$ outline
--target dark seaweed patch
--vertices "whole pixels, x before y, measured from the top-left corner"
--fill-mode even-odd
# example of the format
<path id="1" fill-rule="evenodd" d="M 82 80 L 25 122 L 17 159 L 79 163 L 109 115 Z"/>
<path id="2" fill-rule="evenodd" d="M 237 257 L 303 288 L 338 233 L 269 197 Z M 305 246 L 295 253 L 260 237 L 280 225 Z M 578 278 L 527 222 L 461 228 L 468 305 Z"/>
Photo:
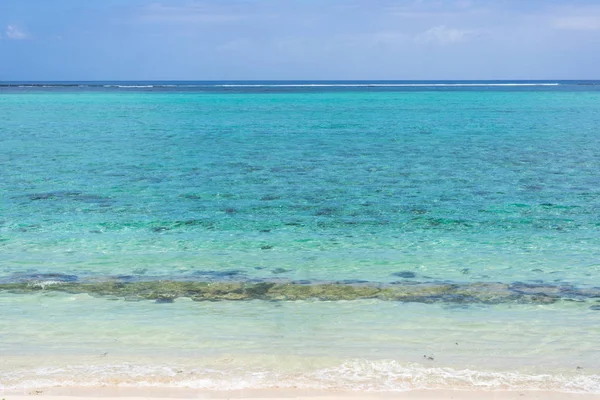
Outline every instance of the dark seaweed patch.
<path id="1" fill-rule="evenodd" d="M 132 272 L 136 274 L 141 275 L 145 274 L 149 271 L 148 270 L 147 268 L 137 268 L 139 269 L 134 269 Z"/>
<path id="2" fill-rule="evenodd" d="M 63 278 L 61 285 L 47 285 L 31 284 L 32 280 L 8 283 L 0 283 L 0 290 L 15 293 L 33 293 L 43 291 L 50 291 L 70 293 L 87 293 L 93 296 L 101 296 L 108 299 L 153 300 L 159 303 L 168 303 L 180 297 L 186 297 L 196 301 L 245 301 L 258 299 L 269 301 L 321 300 L 326 301 L 369 299 L 377 299 L 387 301 L 452 304 L 496 304 L 505 303 L 528 304 L 550 304 L 560 300 L 568 301 L 571 297 L 565 297 L 558 286 L 544 285 L 535 286 L 535 293 L 515 291 L 514 286 L 523 287 L 522 283 L 510 285 L 498 283 L 467 283 L 463 284 L 403 282 L 393 285 L 366 283 L 312 283 L 308 281 L 283 282 L 279 281 L 250 281 L 241 277 L 238 270 L 227 271 L 197 271 L 196 277 L 202 277 L 204 281 L 146 281 L 130 280 L 126 274 L 121 281 L 111 277 L 110 281 L 96 282 L 63 281 L 71 278 L 67 275 L 53 274 L 29 274 L 28 278 Z M 577 292 L 583 301 L 600 296 L 600 289 L 578 289 Z M 600 304 L 590 306 L 592 310 L 600 310 Z M 573 296 L 574 290 L 567 295 Z"/>
<path id="3" fill-rule="evenodd" d="M 261 283 L 258 283 L 252 286 L 244 288 L 244 292 L 250 296 L 251 297 L 256 299 L 260 299 L 264 298 L 270 289 L 275 286 L 275 283 L 270 283 L 265 282 Z"/>
<path id="4" fill-rule="evenodd" d="M 570 286 L 560 285 L 552 285 L 541 283 L 535 283 L 515 282 L 509 286 L 509 289 L 514 292 L 522 294 L 537 295 L 543 295 L 547 293 L 560 293 L 568 295 L 577 295 L 579 294 L 576 289 Z"/>
<path id="5" fill-rule="evenodd" d="M 389 284 L 394 285 L 415 285 L 420 284 L 420 282 L 414 281 L 415 282 L 403 280 L 401 281 L 393 281 L 389 282 Z"/>
<path id="6" fill-rule="evenodd" d="M 419 215 L 423 215 L 427 213 L 428 211 L 424 209 L 412 209 L 411 212 L 412 214 Z"/>
<path id="7" fill-rule="evenodd" d="M 202 195 L 195 194 L 189 193 L 191 194 L 182 194 L 178 196 L 181 198 L 183 198 L 193 200 L 200 200 L 202 199 Z"/>
<path id="8" fill-rule="evenodd" d="M 291 271 L 292 270 L 281 268 L 276 268 L 271 271 L 274 274 L 281 274 L 286 273 Z"/>
<path id="9" fill-rule="evenodd" d="M 163 304 L 167 304 L 175 302 L 174 301 L 175 297 L 166 295 L 167 296 L 160 296 L 155 299 L 155 303 Z"/>
<path id="10" fill-rule="evenodd" d="M 149 228 L 154 232 L 158 233 L 175 229 L 183 229 L 198 226 L 204 227 L 210 230 L 214 225 L 214 223 L 210 221 L 201 219 L 189 219 L 191 220 L 166 221 L 158 221 L 153 224 L 159 224 Z"/>
<path id="11" fill-rule="evenodd" d="M 265 195 L 260 198 L 261 201 L 268 201 L 277 200 L 281 198 L 281 196 L 275 195 Z"/>
<path id="12" fill-rule="evenodd" d="M 112 199 L 107 197 L 91 194 L 84 193 L 77 191 L 54 191 L 52 192 L 34 193 L 27 196 L 30 200 L 34 201 L 43 200 L 73 200 L 88 203 L 104 203 L 112 201 Z"/>
<path id="13" fill-rule="evenodd" d="M 336 209 L 328 207 L 325 207 L 315 211 L 314 215 L 317 216 L 330 216 L 335 214 L 336 213 Z"/>
<path id="14" fill-rule="evenodd" d="M 366 280 L 354 279 L 349 279 L 345 280 L 337 281 L 334 283 L 338 284 L 349 285 L 363 284 L 368 283 L 370 282 Z"/>
<path id="15" fill-rule="evenodd" d="M 33 201 L 40 200 L 44 200 L 64 198 L 73 198 L 80 195 L 80 192 L 60 191 L 54 192 L 36 193 L 28 195 L 29 199 Z"/>
<path id="16" fill-rule="evenodd" d="M 424 227 L 437 228 L 435 229 L 444 228 L 451 229 L 455 227 L 463 227 L 468 228 L 472 227 L 472 223 L 466 220 L 445 218 L 435 218 L 419 217 L 415 217 L 410 221 L 416 224 L 420 225 Z"/>
<path id="17" fill-rule="evenodd" d="M 408 279 L 416 278 L 416 273 L 415 273 L 411 271 L 399 271 L 401 272 L 396 272 L 391 274 L 392 276 L 397 277 Z"/>
<path id="18" fill-rule="evenodd" d="M 199 270 L 192 273 L 195 277 L 211 280 L 230 279 L 234 277 L 238 277 L 238 278 L 242 275 L 242 271 L 238 270 L 225 270 L 221 271 L 213 270 Z"/>
<path id="19" fill-rule="evenodd" d="M 291 282 L 291 284 L 298 285 L 308 285 L 312 283 L 310 280 L 295 280 Z"/>
<path id="20" fill-rule="evenodd" d="M 173 225 L 175 227 L 196 226 L 202 226 L 207 224 L 207 221 L 198 219 L 189 219 L 191 220 L 175 221 Z"/>
<path id="21" fill-rule="evenodd" d="M 132 282 L 137 280 L 138 279 L 134 276 L 130 275 L 120 275 L 113 277 L 117 280 L 121 282 Z"/>
<path id="22" fill-rule="evenodd" d="M 292 221 L 288 222 L 284 222 L 284 225 L 291 226 L 302 226 L 304 225 L 300 222 L 295 221 Z"/>

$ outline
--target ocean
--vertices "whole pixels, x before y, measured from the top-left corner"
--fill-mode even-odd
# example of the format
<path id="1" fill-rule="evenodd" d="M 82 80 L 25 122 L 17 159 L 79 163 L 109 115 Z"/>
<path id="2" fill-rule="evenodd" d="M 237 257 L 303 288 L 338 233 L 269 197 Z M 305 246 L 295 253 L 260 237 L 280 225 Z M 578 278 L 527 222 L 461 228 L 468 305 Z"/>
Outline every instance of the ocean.
<path id="1" fill-rule="evenodd" d="M 600 394 L 600 81 L 352 81 L 243 82 L 0 82 L 0 391 L 13 392 L 92 386 L 229 389 L 287 388 L 385 392 L 425 389 L 543 390 Z"/>

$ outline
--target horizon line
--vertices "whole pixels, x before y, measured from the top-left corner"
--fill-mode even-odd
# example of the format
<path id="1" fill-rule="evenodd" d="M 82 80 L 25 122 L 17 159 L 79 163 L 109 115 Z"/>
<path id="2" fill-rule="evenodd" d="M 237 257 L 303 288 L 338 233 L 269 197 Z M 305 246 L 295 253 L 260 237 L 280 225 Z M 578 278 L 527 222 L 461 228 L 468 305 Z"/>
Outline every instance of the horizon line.
<path id="1" fill-rule="evenodd" d="M 0 83 L 21 83 L 25 82 L 36 83 L 63 82 L 159 82 L 449 82 L 527 82 L 576 81 L 600 81 L 600 78 L 592 78 L 562 79 L 558 78 L 548 79 L 528 79 L 521 78 L 517 79 L 83 79 L 55 80 L 45 79 L 39 80 L 35 79 L 22 79 L 0 80 Z"/>

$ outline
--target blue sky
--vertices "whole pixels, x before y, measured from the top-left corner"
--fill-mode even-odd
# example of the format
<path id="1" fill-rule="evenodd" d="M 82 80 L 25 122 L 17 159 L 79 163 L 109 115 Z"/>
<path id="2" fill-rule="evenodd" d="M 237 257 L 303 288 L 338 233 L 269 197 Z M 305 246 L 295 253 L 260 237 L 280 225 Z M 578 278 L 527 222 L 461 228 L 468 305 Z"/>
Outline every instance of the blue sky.
<path id="1" fill-rule="evenodd" d="M 0 80 L 200 80 L 245 79 L 600 79 L 600 0 L 230 0 L 0 0 Z"/>

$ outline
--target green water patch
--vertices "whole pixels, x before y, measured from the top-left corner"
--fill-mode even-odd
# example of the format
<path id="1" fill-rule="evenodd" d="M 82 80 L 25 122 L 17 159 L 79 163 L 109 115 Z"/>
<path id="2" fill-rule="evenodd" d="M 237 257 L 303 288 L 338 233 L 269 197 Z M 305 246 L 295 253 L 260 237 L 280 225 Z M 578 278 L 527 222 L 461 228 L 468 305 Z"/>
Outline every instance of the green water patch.
<path id="1" fill-rule="evenodd" d="M 189 298 L 195 301 L 241 301 L 256 300 L 279 301 L 316 300 L 330 301 L 372 299 L 388 301 L 430 303 L 487 304 L 514 303 L 521 304 L 549 304 L 559 301 L 600 302 L 600 288 L 578 289 L 570 286 L 534 285 L 522 283 L 505 284 L 499 283 L 467 283 L 463 284 L 443 283 L 397 282 L 393 284 L 353 283 L 318 283 L 273 281 L 253 282 L 213 282 L 164 280 L 125 282 L 121 281 L 77 282 L 64 280 L 52 280 L 4 283 L 0 283 L 0 291 L 23 294 L 43 292 L 86 293 L 96 297 L 119 298 L 132 301 L 143 300 L 153 300 L 159 303 L 169 303 L 178 298 Z M 591 309 L 597 309 L 599 304 L 594 304 Z"/>

